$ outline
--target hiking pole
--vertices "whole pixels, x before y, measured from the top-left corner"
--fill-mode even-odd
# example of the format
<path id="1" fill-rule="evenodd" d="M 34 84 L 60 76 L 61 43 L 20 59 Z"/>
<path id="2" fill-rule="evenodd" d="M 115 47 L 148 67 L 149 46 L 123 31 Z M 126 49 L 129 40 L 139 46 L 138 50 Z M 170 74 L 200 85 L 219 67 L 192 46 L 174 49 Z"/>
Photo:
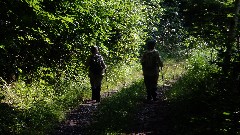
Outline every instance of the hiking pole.
<path id="1" fill-rule="evenodd" d="M 161 67 L 162 79 L 163 83 L 162 90 L 164 89 L 164 78 L 163 67 Z"/>
<path id="2" fill-rule="evenodd" d="M 162 75 L 162 81 L 164 81 L 163 68 L 164 67 L 161 67 Z"/>
<path id="3" fill-rule="evenodd" d="M 107 81 L 108 81 L 107 69 L 105 69 L 105 73 L 107 86 L 107 91 L 108 89 L 108 85 Z"/>

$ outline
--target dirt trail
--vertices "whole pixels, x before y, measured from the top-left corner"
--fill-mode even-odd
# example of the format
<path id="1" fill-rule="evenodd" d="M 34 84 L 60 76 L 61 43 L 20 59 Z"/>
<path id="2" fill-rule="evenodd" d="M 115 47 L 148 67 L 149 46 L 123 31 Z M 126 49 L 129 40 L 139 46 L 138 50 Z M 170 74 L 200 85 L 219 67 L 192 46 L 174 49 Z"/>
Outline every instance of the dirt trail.
<path id="1" fill-rule="evenodd" d="M 168 114 L 167 114 L 169 107 L 164 93 L 171 87 L 168 86 L 164 86 L 166 87 L 160 87 L 157 92 L 159 100 L 157 101 L 147 102 L 143 102 L 140 107 L 138 112 L 135 117 L 135 123 L 130 129 L 127 134 L 152 135 L 168 135 L 172 134 L 170 129 L 168 128 L 170 127 L 168 121 Z M 82 104 L 77 108 L 68 113 L 65 121 L 61 123 L 59 127 L 57 127 L 51 135 L 84 135 L 86 127 L 87 127 L 92 123 L 93 119 L 94 112 L 96 112 L 98 107 L 99 103 L 94 103 L 90 101 L 86 101 L 86 102 Z M 114 91 L 112 92 L 105 93 L 101 96 L 103 97 L 107 97 L 117 92 L 118 91 Z"/>
<path id="2" fill-rule="evenodd" d="M 86 100 L 83 104 L 79 105 L 78 108 L 74 109 L 67 113 L 67 116 L 65 120 L 61 123 L 60 124 L 50 135 L 84 135 L 85 131 L 84 130 L 90 125 L 93 120 L 93 116 L 95 112 L 96 110 L 97 112 L 97 108 L 100 103 L 97 103 L 90 100 Z M 104 98 L 111 96 L 111 95 L 116 93 L 119 91 L 110 91 L 112 92 L 107 92 L 102 94 L 101 97 Z"/>
<path id="3" fill-rule="evenodd" d="M 135 125 L 133 125 L 131 133 L 128 134 L 133 134 L 146 135 L 144 134 L 151 135 L 168 135 L 172 134 L 171 131 L 170 126 L 168 122 L 168 118 L 169 116 L 167 112 L 169 111 L 168 103 L 166 97 L 165 98 L 165 93 L 170 87 L 168 86 L 164 86 L 166 87 L 160 87 L 157 92 L 159 100 L 157 101 L 153 101 L 149 103 L 150 102 L 143 103 L 139 109 L 138 114 L 136 114 L 137 121 Z"/>

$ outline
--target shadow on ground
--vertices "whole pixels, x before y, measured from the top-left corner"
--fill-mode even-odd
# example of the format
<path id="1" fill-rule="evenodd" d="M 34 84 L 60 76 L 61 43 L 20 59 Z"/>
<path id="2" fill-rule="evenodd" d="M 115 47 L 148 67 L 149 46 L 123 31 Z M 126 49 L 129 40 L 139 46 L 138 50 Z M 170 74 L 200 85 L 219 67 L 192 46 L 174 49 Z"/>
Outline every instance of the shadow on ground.
<path id="1" fill-rule="evenodd" d="M 171 101 L 166 98 L 166 93 L 172 88 L 169 86 L 162 86 L 157 90 L 159 101 L 145 102 L 145 92 L 143 82 L 137 82 L 126 88 L 125 88 L 118 92 L 113 92 L 111 96 L 102 100 L 100 104 L 88 103 L 83 105 L 69 113 L 69 117 L 58 129 L 53 135 L 59 134 L 84 135 L 126 134 L 157 135 L 199 135 L 206 134 L 229 135 L 240 134 L 240 115 L 239 104 L 236 103 L 237 99 L 230 99 L 234 96 L 218 95 L 207 95 L 204 92 L 194 93 L 194 95 L 184 97 L 184 99 L 171 100 Z"/>

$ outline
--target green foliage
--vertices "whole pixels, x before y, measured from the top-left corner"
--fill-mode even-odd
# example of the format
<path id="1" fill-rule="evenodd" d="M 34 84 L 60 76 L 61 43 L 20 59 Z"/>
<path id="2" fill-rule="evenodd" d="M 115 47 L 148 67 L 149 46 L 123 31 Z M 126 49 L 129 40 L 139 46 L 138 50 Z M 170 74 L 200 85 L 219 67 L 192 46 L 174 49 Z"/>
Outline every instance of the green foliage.
<path id="1" fill-rule="evenodd" d="M 52 128 L 60 121 L 64 119 L 65 115 L 65 112 L 77 106 L 85 100 L 90 99 L 91 93 L 90 84 L 88 76 L 80 70 L 81 71 L 77 71 L 76 75 L 70 71 L 66 71 L 59 76 L 53 72 L 50 73 L 51 69 L 43 68 L 38 71 L 38 79 L 33 79 L 31 84 L 28 84 L 24 81 L 20 81 L 16 82 L 11 85 L 5 84 L 3 87 L 2 92 L 5 97 L 6 98 L 1 101 L 12 106 L 12 108 L 17 111 L 8 117 L 7 117 L 5 113 L 0 113 L 7 119 L 12 120 L 11 126 L 7 127 L 1 127 L 1 130 L 6 130 L 7 133 L 11 132 L 19 134 L 44 134 Z M 102 92 L 123 88 L 123 87 L 139 78 L 140 67 L 139 64 L 133 63 L 129 65 L 124 65 L 120 66 L 121 64 L 114 67 L 107 71 L 107 81 L 105 77 L 104 79 L 102 88 Z M 3 126 L 8 124 L 8 121 L 2 122 Z M 13 119 L 17 119 L 16 121 Z"/>
<path id="2" fill-rule="evenodd" d="M 147 25 L 157 20 L 162 10 L 158 4 L 159 0 L 143 1 L 133 1 L 107 0 L 95 1 L 97 0 L 83 1 L 74 0 L 66 1 L 38 0 L 22 0 L 18 1 L 12 0 L 4 0 L 0 2 L 0 27 L 1 31 L 0 36 L 0 63 L 1 91 L 3 99 L 1 101 L 10 105 L 20 111 L 12 119 L 16 118 L 20 121 L 14 122 L 10 128 L 11 132 L 22 134 L 42 134 L 54 125 L 50 126 L 53 122 L 63 119 L 65 111 L 75 106 L 84 100 L 89 98 L 91 94 L 89 80 L 87 76 L 87 70 L 84 65 L 86 60 L 90 53 L 89 47 L 93 45 L 98 45 L 103 56 L 108 66 L 107 77 L 103 83 L 103 91 L 119 88 L 133 81 L 140 70 L 140 66 L 134 63 L 138 62 L 139 51 L 146 37 L 151 30 Z M 17 127 L 17 130 L 12 130 L 11 127 Z"/>
<path id="3" fill-rule="evenodd" d="M 161 3 L 164 10 L 159 27 L 160 30 L 157 35 L 160 42 L 160 48 L 173 56 L 184 56 L 184 54 L 188 54 L 191 47 L 195 48 L 192 44 L 188 44 L 189 40 L 195 38 L 198 42 L 202 40 L 204 44 L 203 47 L 209 47 L 218 52 L 218 57 L 215 62 L 220 66 L 225 73 L 225 75 L 230 76 L 235 79 L 237 78 L 236 74 L 240 75 L 239 74 L 239 70 L 235 67 L 239 66 L 239 44 L 237 40 L 239 36 L 239 29 L 237 29 L 239 26 L 239 5 L 239 1 L 227 0 L 211 0 L 213 1 L 205 0 L 166 0 Z M 185 42 L 188 42 L 186 45 Z"/>
<path id="4" fill-rule="evenodd" d="M 174 85 L 170 93 L 171 93 L 170 96 L 172 98 L 186 98 L 184 97 L 190 94 L 191 95 L 197 91 L 206 91 L 210 90 L 215 87 L 216 87 L 216 84 L 212 83 L 213 79 L 212 76 L 220 71 L 219 67 L 215 65 L 210 63 L 211 58 L 211 54 L 212 54 L 211 50 L 197 50 L 194 52 L 192 52 L 192 56 L 188 59 L 186 65 L 187 63 L 186 69 L 187 71 L 183 77 L 175 84 Z M 211 81 L 205 81 L 209 79 L 211 79 Z"/>
<path id="5" fill-rule="evenodd" d="M 153 19 L 160 12 L 158 8 L 151 10 L 157 5 L 157 1 L 149 1 L 146 3 L 129 1 L 117 1 L 113 0 L 109 1 L 97 1 L 93 0 L 89 1 L 78 1 L 74 0 L 70 1 L 59 1 L 43 0 L 45 1 L 37 0 L 32 1 L 25 0 L 21 1 L 1 1 L 1 29 L 5 34 L 0 36 L 2 39 L 0 43 L 1 59 L 1 72 L 0 76 L 9 82 L 18 79 L 19 74 L 33 78 L 32 75 L 36 73 L 38 69 L 42 67 L 54 70 L 61 69 L 65 70 L 68 65 L 71 64 L 73 59 L 78 59 L 78 63 L 84 63 L 89 53 L 89 46 L 94 45 L 99 45 L 101 52 L 106 59 L 108 65 L 113 65 L 121 61 L 128 62 L 137 57 L 140 46 L 143 42 L 148 29 L 146 25 L 154 20 L 147 19 L 149 14 Z"/>
<path id="6" fill-rule="evenodd" d="M 102 87 L 103 91 L 107 91 L 113 89 L 117 89 L 116 86 L 118 87 L 122 87 L 127 85 L 133 81 L 134 81 L 139 78 L 142 77 L 141 74 L 142 70 L 140 65 L 141 64 L 136 62 L 132 62 L 130 63 L 120 63 L 116 65 L 115 66 L 115 67 L 108 70 L 107 68 L 107 71 L 103 80 L 103 84 Z"/>
<path id="7" fill-rule="evenodd" d="M 225 78 L 221 73 L 220 68 L 214 64 L 211 64 L 211 50 L 199 50 L 191 53 L 192 55 L 188 60 L 187 71 L 173 86 L 171 90 L 167 92 L 167 98 L 168 98 L 171 110 L 169 113 L 170 118 L 169 121 L 173 123 L 174 127 L 174 132 L 181 134 L 234 134 L 239 133 L 239 123 L 236 121 L 239 121 L 239 115 L 234 112 L 239 112 L 239 95 L 235 92 L 231 92 L 231 90 L 227 89 L 226 85 L 232 85 L 236 87 L 235 83 L 231 81 L 224 82 Z M 188 126 L 188 129 L 184 128 Z"/>
<path id="8" fill-rule="evenodd" d="M 196 37 L 200 37 L 204 39 L 208 46 L 214 47 L 214 49 L 218 51 L 218 59 L 216 62 L 220 66 L 227 76 L 228 72 L 233 73 L 234 74 L 239 74 L 239 72 L 236 68 L 239 64 L 239 55 L 236 54 L 240 51 L 236 40 L 239 36 L 239 29 L 236 28 L 239 27 L 239 18 L 238 20 L 239 13 L 239 9 L 237 5 L 239 5 L 239 1 L 225 0 L 218 0 L 212 1 L 204 0 L 200 1 L 190 0 L 182 0 L 179 12 L 183 15 L 184 19 L 185 25 L 188 29 L 190 35 L 194 35 Z M 231 76 L 233 75 L 228 75 Z"/>
<path id="9" fill-rule="evenodd" d="M 167 59 L 168 60 L 164 60 L 164 66 L 161 72 L 160 73 L 159 79 L 158 83 L 161 85 L 172 85 L 172 82 L 177 80 L 183 76 L 187 71 L 186 68 L 187 64 L 186 64 L 185 60 L 181 60 Z"/>
<path id="10" fill-rule="evenodd" d="M 183 25 L 182 17 L 179 13 L 179 6 L 180 2 L 176 1 L 163 0 L 160 4 L 163 10 L 162 14 L 160 18 L 160 22 L 157 25 L 158 31 L 157 31 L 154 33 L 159 42 L 159 44 L 158 48 L 162 50 L 166 56 L 164 57 L 176 57 L 183 56 L 183 54 L 181 54 L 181 50 L 183 49 L 184 44 L 183 42 L 185 38 L 187 38 L 188 35 L 187 34 L 186 29 Z"/>

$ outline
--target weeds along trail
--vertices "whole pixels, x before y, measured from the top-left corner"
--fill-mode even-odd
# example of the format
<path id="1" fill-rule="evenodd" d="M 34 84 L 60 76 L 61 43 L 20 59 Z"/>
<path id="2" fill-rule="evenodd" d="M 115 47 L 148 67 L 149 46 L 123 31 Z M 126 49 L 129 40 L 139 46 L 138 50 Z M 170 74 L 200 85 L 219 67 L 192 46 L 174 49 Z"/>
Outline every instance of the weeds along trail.
<path id="1" fill-rule="evenodd" d="M 80 105 L 76 108 L 68 112 L 65 120 L 59 124 L 60 125 L 49 134 L 56 135 L 62 135 L 71 134 L 78 135 L 85 134 L 85 132 L 89 132 L 84 130 L 94 122 L 94 114 L 97 110 L 98 106 L 100 103 L 97 103 L 90 100 L 86 100 L 83 104 Z M 118 92 L 116 91 L 109 91 L 111 92 L 106 92 L 102 94 L 102 97 L 105 98 L 109 97 L 114 94 Z"/>
<path id="2" fill-rule="evenodd" d="M 110 103 L 104 102 L 100 103 L 96 103 L 89 101 L 87 101 L 79 106 L 79 107 L 69 112 L 65 121 L 62 122 L 51 134 L 56 135 L 54 134 L 63 135 L 70 134 L 74 135 L 97 134 L 116 133 L 135 134 L 170 134 L 171 130 L 169 130 L 168 115 L 168 109 L 169 111 L 167 99 L 164 93 L 171 88 L 168 84 L 167 86 L 160 86 L 157 91 L 159 100 L 151 102 L 145 102 L 145 96 L 142 96 L 139 98 L 137 100 L 136 108 L 131 111 L 131 109 L 126 112 L 131 119 L 127 118 L 126 121 L 119 122 L 115 115 L 117 115 L 121 118 L 121 114 L 113 114 L 119 111 L 125 112 L 124 108 L 117 104 L 116 105 L 117 109 L 111 108 L 108 111 Z M 105 98 L 109 98 L 110 100 L 119 94 L 118 91 L 110 91 L 112 92 L 107 92 L 102 95 Z M 96 115 L 98 115 L 101 114 L 100 119 L 96 118 Z M 124 124 L 124 126 L 120 126 L 119 124 Z M 118 102 L 116 98 L 114 102 Z M 107 110 L 101 110 L 102 108 Z M 125 119 L 125 117 L 122 118 Z"/>
<path id="3" fill-rule="evenodd" d="M 168 67 L 165 68 L 163 72 L 159 74 L 164 76 L 159 78 L 159 86 L 157 91 L 159 100 L 154 102 L 148 103 L 145 102 L 146 93 L 142 78 L 140 81 L 134 82 L 125 86 L 121 89 L 102 93 L 101 97 L 104 99 L 99 103 L 95 103 L 90 101 L 86 101 L 75 109 L 68 112 L 66 118 L 51 134 L 55 135 L 56 134 L 60 135 L 71 134 L 77 135 L 86 134 L 96 134 L 119 133 L 134 134 L 138 133 L 147 134 L 171 134 L 170 125 L 169 127 L 168 119 L 169 115 L 168 114 L 169 108 L 167 99 L 164 93 L 171 88 L 171 84 L 175 82 L 178 77 L 183 73 L 175 70 L 180 66 L 174 63 L 168 63 Z M 179 69 L 182 70 L 183 68 Z"/>

